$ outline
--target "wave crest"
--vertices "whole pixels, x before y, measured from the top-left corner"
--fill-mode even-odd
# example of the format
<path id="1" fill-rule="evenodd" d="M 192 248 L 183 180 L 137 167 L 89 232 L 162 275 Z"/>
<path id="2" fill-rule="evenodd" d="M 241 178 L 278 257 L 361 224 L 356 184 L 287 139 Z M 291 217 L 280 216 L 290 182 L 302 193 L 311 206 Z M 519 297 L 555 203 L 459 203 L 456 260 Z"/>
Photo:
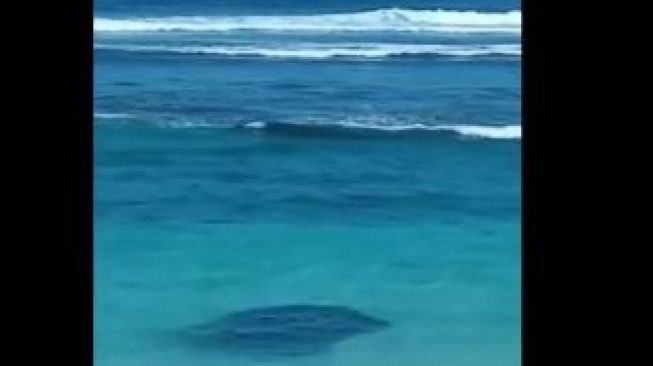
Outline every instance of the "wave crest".
<path id="1" fill-rule="evenodd" d="M 246 30 L 263 31 L 324 31 L 365 32 L 382 31 L 427 32 L 499 33 L 521 33 L 521 11 L 515 10 L 499 13 L 471 11 L 436 10 L 417 10 L 394 8 L 361 12 L 337 14 L 309 15 L 245 16 L 185 16 L 149 18 L 94 18 L 94 32 L 164 32 L 173 31 L 196 32 L 222 32 Z"/>
<path id="2" fill-rule="evenodd" d="M 322 59 L 338 57 L 377 58 L 400 56 L 412 56 L 425 55 L 470 57 L 475 56 L 521 56 L 521 44 L 475 45 L 449 45 L 427 44 L 321 44 L 302 44 L 282 47 L 244 46 L 184 46 L 130 45 L 107 45 L 99 44 L 94 48 L 131 52 L 142 52 L 216 55 L 238 57 L 259 57 L 313 59 Z"/>
<path id="3" fill-rule="evenodd" d="M 486 126 L 480 125 L 426 125 L 417 123 L 413 124 L 375 124 L 361 123 L 348 121 L 329 124 L 317 124 L 283 123 L 277 122 L 269 123 L 258 121 L 243 124 L 244 128 L 276 131 L 297 132 L 319 131 L 324 132 L 329 130 L 333 131 L 342 130 L 340 131 L 352 130 L 367 131 L 390 132 L 418 132 L 422 131 L 433 132 L 451 132 L 463 137 L 490 139 L 495 139 L 516 140 L 521 139 L 522 133 L 521 125 Z"/>

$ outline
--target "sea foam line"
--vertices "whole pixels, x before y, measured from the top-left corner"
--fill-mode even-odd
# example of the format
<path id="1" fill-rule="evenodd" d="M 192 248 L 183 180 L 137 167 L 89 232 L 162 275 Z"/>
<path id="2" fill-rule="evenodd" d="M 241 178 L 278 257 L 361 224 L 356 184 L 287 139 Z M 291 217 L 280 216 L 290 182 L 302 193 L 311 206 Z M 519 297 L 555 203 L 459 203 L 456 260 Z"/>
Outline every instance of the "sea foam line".
<path id="1" fill-rule="evenodd" d="M 522 130 L 521 125 L 508 125 L 496 126 L 463 124 L 435 125 L 430 125 L 419 123 L 402 123 L 383 119 L 379 122 L 374 122 L 367 119 L 348 119 L 331 123 L 315 121 L 309 122 L 275 122 L 253 121 L 245 123 L 228 123 L 224 124 L 192 119 L 183 118 L 156 122 L 159 127 L 186 129 L 205 128 L 213 128 L 224 129 L 241 128 L 264 131 L 268 130 L 273 131 L 277 130 L 288 131 L 313 131 L 330 130 L 373 131 L 385 133 L 418 132 L 451 132 L 463 137 L 487 139 L 518 140 L 522 138 Z M 106 119 L 119 119 L 132 117 L 134 115 L 113 113 L 94 113 L 95 118 Z"/>
<path id="2" fill-rule="evenodd" d="M 129 114 L 119 113 L 108 113 L 96 112 L 93 114 L 94 118 L 101 119 L 118 119 L 129 118 L 133 116 Z"/>
<path id="3" fill-rule="evenodd" d="M 261 121 L 254 121 L 246 124 L 242 127 L 254 129 L 264 129 L 276 126 L 283 126 L 287 128 L 340 128 L 351 129 L 372 130 L 390 132 L 431 131 L 442 131 L 453 132 L 459 135 L 467 137 L 494 139 L 521 139 L 522 135 L 522 130 L 521 125 L 488 126 L 480 125 L 467 125 L 463 124 L 455 125 L 426 125 L 417 123 L 413 124 L 373 124 L 348 121 L 329 124 L 310 124 L 288 123 L 273 123 L 269 124 Z"/>
<path id="4" fill-rule="evenodd" d="M 229 56 L 286 58 L 321 59 L 336 57 L 347 57 L 378 58 L 396 56 L 425 55 L 456 56 L 486 56 L 490 55 L 521 56 L 521 44 L 463 45 L 411 44 L 300 44 L 289 46 L 272 47 L 254 46 L 170 46 L 148 45 L 119 45 L 99 44 L 94 47 L 98 49 L 115 50 L 130 52 L 143 52 L 216 55 Z"/>
<path id="5" fill-rule="evenodd" d="M 382 31 L 492 33 L 521 33 L 521 12 L 517 10 L 502 12 L 459 11 L 447 10 L 419 10 L 391 8 L 360 12 L 336 14 L 306 15 L 245 16 L 186 16 L 127 18 L 108 18 L 100 17 L 94 19 L 94 32 L 159 32 L 174 31 L 197 32 L 222 32 L 244 30 L 271 31 L 334 31 L 359 32 Z"/>

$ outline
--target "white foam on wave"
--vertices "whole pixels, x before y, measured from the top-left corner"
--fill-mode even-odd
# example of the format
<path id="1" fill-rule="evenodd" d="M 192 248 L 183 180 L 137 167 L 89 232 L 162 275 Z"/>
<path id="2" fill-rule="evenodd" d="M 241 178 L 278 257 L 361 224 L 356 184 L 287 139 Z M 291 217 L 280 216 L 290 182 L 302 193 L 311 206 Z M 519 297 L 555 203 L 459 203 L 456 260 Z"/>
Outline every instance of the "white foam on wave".
<path id="1" fill-rule="evenodd" d="M 243 125 L 243 127 L 247 128 L 256 129 L 262 129 L 266 127 L 266 123 L 261 121 L 252 121 L 254 122 L 249 122 Z"/>
<path id="2" fill-rule="evenodd" d="M 415 130 L 438 131 L 449 131 L 457 133 L 464 136 L 497 139 L 521 139 L 521 125 L 515 125 L 494 126 L 472 125 L 426 125 L 418 123 L 414 124 L 396 124 L 392 125 L 374 124 L 368 124 L 352 122 L 344 122 L 339 124 L 344 127 L 353 128 L 373 129 L 387 131 L 408 131 Z"/>
<path id="3" fill-rule="evenodd" d="M 94 118 L 101 119 L 114 119 L 129 118 L 133 116 L 129 114 L 119 113 L 94 113 Z"/>
<path id="4" fill-rule="evenodd" d="M 453 132 L 465 137 L 493 139 L 507 139 L 512 140 L 517 139 L 521 139 L 522 133 L 521 125 L 486 126 L 480 125 L 427 125 L 418 123 L 410 124 L 379 124 L 350 121 L 344 121 L 329 124 L 325 123 L 310 124 L 290 123 L 281 124 L 286 126 L 290 126 L 298 128 L 324 127 L 328 128 L 333 127 L 374 130 L 380 131 L 393 132 L 424 131 L 446 131 Z M 265 122 L 258 121 L 245 124 L 243 127 L 255 129 L 264 129 L 269 126 Z"/>
<path id="5" fill-rule="evenodd" d="M 521 13 L 518 9 L 506 12 L 490 12 L 439 10 L 417 10 L 392 8 L 361 12 L 337 14 L 305 15 L 247 16 L 189 16 L 130 18 L 94 18 L 94 32 L 161 32 L 174 31 L 197 32 L 223 32 L 243 30 L 272 31 L 334 31 L 357 32 L 385 31 L 426 32 L 521 33 Z"/>
<path id="6" fill-rule="evenodd" d="M 426 55 L 459 56 L 463 57 L 497 55 L 514 56 L 521 56 L 521 44 L 466 45 L 411 44 L 299 44 L 276 47 L 248 46 L 172 46 L 140 45 L 109 45 L 99 44 L 94 47 L 100 49 L 118 50 L 132 52 L 155 52 L 189 54 L 200 54 L 230 56 L 253 57 L 320 59 L 342 57 L 379 58 L 406 55 Z"/>
<path id="7" fill-rule="evenodd" d="M 520 125 L 492 126 L 468 125 L 451 125 L 449 126 L 436 126 L 429 128 L 433 130 L 444 130 L 453 131 L 465 136 L 478 137 L 494 139 L 521 139 L 522 135 L 522 129 Z"/>
<path id="8" fill-rule="evenodd" d="M 362 117 L 350 118 L 334 122 L 328 122 L 321 118 L 292 122 L 277 122 L 251 121 L 243 124 L 239 123 L 217 123 L 190 118 L 182 118 L 163 120 L 153 122 L 160 127 L 185 129 L 204 128 L 216 128 L 220 129 L 241 128 L 260 130 L 278 127 L 295 129 L 336 128 L 385 132 L 396 132 L 439 131 L 452 132 L 463 137 L 489 139 L 503 139 L 510 140 L 521 139 L 522 131 L 521 125 L 509 125 L 495 126 L 462 124 L 436 125 L 417 123 L 400 122 L 392 118 L 375 116 L 371 117 Z M 108 113 L 94 113 L 95 118 L 118 119 L 131 117 L 133 115 Z"/>

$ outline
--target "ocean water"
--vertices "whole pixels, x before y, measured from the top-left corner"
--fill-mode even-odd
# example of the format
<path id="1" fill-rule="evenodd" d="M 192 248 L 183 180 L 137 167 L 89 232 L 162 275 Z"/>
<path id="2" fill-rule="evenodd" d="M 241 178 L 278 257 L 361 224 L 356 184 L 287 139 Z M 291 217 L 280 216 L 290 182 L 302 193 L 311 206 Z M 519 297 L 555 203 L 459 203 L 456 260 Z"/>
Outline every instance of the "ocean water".
<path id="1" fill-rule="evenodd" d="M 95 63 L 95 364 L 101 366 L 309 365 L 358 366 L 508 366 L 520 364 L 521 352 L 521 223 L 521 44 L 520 3 L 512 0 L 378 0 L 313 2 L 302 0 L 99 0 L 95 2 L 94 39 Z M 241 309 L 284 304 L 344 305 L 392 324 L 377 332 L 353 336 L 311 356 L 262 359 L 191 347 L 177 337 L 179 330 Z"/>

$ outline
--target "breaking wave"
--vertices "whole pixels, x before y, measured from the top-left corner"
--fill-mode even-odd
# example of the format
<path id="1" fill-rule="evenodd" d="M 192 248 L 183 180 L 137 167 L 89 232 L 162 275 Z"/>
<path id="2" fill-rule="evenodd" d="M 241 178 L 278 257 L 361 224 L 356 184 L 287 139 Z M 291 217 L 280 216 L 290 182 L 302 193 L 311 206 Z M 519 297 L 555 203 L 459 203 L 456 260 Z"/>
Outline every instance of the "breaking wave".
<path id="1" fill-rule="evenodd" d="M 257 16 L 182 16 L 131 18 L 94 18 L 94 32 L 167 32 L 171 31 L 196 32 L 261 31 L 287 32 L 307 31 L 334 32 L 449 32 L 472 33 L 521 33 L 521 11 L 494 12 L 439 10 L 417 10 L 392 8 L 360 12 L 337 14 Z"/>
<path id="2" fill-rule="evenodd" d="M 300 44 L 277 47 L 259 46 L 169 46 L 147 45 L 107 45 L 99 44 L 94 48 L 130 52 L 142 52 L 188 54 L 200 54 L 239 57 L 297 58 L 302 59 L 324 59 L 338 57 L 369 58 L 377 58 L 407 56 L 450 56 L 454 57 L 491 56 L 521 56 L 521 44 L 473 45 L 449 45 L 427 44 Z"/>

